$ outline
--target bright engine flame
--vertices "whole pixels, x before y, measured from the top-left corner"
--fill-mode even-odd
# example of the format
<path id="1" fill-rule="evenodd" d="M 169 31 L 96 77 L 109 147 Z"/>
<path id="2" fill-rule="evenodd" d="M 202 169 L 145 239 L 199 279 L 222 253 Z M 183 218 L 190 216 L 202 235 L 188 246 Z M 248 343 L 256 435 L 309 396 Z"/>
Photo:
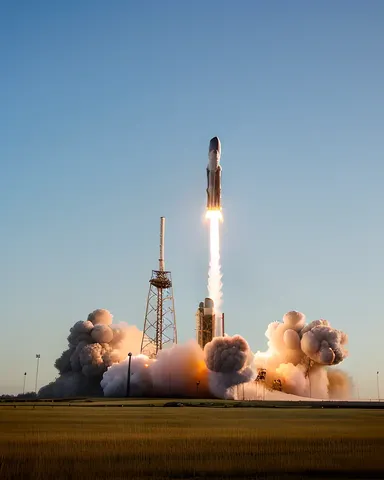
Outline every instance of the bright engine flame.
<path id="1" fill-rule="evenodd" d="M 206 215 L 205 215 L 207 219 L 212 219 L 217 218 L 221 221 L 223 221 L 223 219 L 222 212 L 219 210 L 212 209 L 206 211 Z"/>
<path id="2" fill-rule="evenodd" d="M 222 292 L 222 285 L 221 278 L 222 278 L 220 262 L 220 232 L 219 225 L 223 218 L 220 210 L 207 210 L 206 215 L 210 222 L 210 259 L 208 277 L 208 287 L 209 297 L 214 301 L 216 319 L 219 319 L 221 314 Z M 215 330 L 215 335 L 221 335 L 221 324 L 217 320 Z"/>

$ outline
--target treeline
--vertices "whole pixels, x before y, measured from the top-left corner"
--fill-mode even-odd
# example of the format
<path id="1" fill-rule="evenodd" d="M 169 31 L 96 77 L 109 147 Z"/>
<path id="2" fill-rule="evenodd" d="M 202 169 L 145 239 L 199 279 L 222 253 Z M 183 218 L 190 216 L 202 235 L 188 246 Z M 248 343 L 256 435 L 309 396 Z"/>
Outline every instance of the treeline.
<path id="1" fill-rule="evenodd" d="M 0 396 L 0 401 L 19 400 L 24 399 L 26 400 L 31 399 L 35 399 L 37 398 L 37 394 L 34 392 L 27 392 L 23 394 L 21 393 L 20 393 L 16 395 L 4 394 Z"/>

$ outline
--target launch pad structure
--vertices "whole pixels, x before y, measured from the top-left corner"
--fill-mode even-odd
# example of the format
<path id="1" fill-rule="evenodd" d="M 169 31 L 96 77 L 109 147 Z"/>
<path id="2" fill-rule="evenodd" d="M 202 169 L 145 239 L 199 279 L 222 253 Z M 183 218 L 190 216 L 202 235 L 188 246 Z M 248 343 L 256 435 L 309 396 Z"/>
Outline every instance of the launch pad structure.
<path id="1" fill-rule="evenodd" d="M 162 350 L 164 346 L 170 346 L 177 343 L 177 333 L 172 279 L 171 272 L 165 270 L 164 249 L 165 217 L 160 217 L 160 249 L 159 266 L 158 270 L 153 270 L 151 278 L 149 281 L 149 290 L 147 300 L 142 341 L 141 346 L 141 353 L 151 358 L 156 358 L 158 352 Z"/>

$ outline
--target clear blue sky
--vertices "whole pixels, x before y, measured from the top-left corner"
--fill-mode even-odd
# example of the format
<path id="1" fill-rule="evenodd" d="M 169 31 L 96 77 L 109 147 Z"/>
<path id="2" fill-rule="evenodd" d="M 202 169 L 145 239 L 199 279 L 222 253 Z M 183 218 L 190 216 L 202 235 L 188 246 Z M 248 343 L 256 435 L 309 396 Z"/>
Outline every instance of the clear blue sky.
<path id="1" fill-rule="evenodd" d="M 380 1 L 266 2 L 178 1 L 6 1 L 0 5 L 0 304 L 1 308 L 0 391 L 21 391 L 23 371 L 28 371 L 28 390 L 34 387 L 35 353 L 41 353 L 40 385 L 55 377 L 53 362 L 65 347 L 69 327 L 96 308 L 109 308 L 117 321 L 126 321 L 142 328 L 149 276 L 157 264 L 159 216 L 166 216 L 166 265 L 173 273 L 179 337 L 183 341 L 194 336 L 196 306 L 207 293 L 208 239 L 204 220 L 208 139 L 217 134 L 222 142 L 224 222 L 222 232 L 222 261 L 227 332 L 244 335 L 254 350 L 266 349 L 266 326 L 292 308 L 303 311 L 311 320 L 323 317 L 350 335 L 350 357 L 343 365 L 358 380 L 361 396 L 376 396 L 376 371 L 382 368 L 384 393 L 383 305 L 384 103 L 384 3 Z"/>

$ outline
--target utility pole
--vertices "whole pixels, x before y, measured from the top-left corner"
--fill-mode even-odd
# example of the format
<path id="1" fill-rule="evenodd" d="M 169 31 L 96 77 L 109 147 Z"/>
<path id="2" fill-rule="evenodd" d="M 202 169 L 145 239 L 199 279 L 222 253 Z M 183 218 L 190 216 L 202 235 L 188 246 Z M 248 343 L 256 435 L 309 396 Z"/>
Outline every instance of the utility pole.
<path id="1" fill-rule="evenodd" d="M 380 403 L 380 392 L 379 377 L 379 371 L 377 371 L 377 388 L 378 400 Z"/>
<path id="2" fill-rule="evenodd" d="M 23 376 L 24 376 L 23 385 L 23 396 L 25 393 L 26 379 L 27 373 L 26 371 Z"/>
<path id="3" fill-rule="evenodd" d="M 37 396 L 37 392 L 38 376 L 39 368 L 40 354 L 36 354 L 37 364 L 36 371 L 35 388 L 35 392 Z"/>

